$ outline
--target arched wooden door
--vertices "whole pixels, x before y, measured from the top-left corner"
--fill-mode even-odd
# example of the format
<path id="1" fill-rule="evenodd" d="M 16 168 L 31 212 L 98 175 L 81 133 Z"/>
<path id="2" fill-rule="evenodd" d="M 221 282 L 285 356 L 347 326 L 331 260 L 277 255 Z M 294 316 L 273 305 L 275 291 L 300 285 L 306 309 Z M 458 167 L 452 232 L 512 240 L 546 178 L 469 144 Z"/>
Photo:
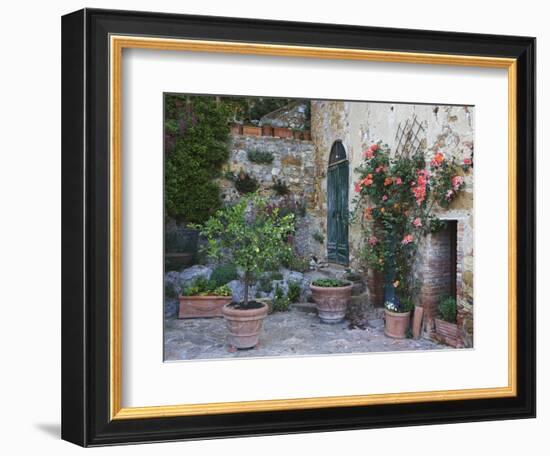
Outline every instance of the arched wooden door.
<path id="1" fill-rule="evenodd" d="M 332 146 L 330 154 L 327 175 L 327 251 L 328 261 L 348 266 L 349 260 L 348 227 L 348 222 L 349 212 L 348 207 L 349 185 L 349 164 L 343 144 L 338 139 Z"/>

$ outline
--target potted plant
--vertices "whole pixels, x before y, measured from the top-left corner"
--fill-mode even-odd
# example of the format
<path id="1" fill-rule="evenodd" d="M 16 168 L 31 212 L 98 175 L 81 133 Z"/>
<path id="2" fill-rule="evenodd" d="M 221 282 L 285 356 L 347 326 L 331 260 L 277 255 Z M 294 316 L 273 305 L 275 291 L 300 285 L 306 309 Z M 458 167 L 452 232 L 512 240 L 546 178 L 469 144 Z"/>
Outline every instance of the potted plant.
<path id="1" fill-rule="evenodd" d="M 184 288 L 183 292 L 179 297 L 179 311 L 178 318 L 222 317 L 222 307 L 232 301 L 232 290 L 226 285 L 219 286 L 203 277 L 199 277 L 189 286 Z"/>
<path id="2" fill-rule="evenodd" d="M 337 279 L 327 278 L 314 280 L 310 285 L 310 289 L 317 308 L 318 314 L 323 323 L 336 323 L 340 322 L 345 318 L 347 307 L 351 299 L 353 284 L 350 282 Z"/>
<path id="3" fill-rule="evenodd" d="M 293 138 L 297 140 L 303 139 L 302 138 L 302 130 L 298 129 L 294 129 L 292 130 Z"/>
<path id="4" fill-rule="evenodd" d="M 229 342 L 231 346 L 240 349 L 255 347 L 258 343 L 263 320 L 268 313 L 268 305 L 249 298 L 249 289 L 256 275 L 278 267 L 283 259 L 290 255 L 292 249 L 286 240 L 294 230 L 294 214 L 281 216 L 277 208 L 272 209 L 268 207 L 266 199 L 256 194 L 241 198 L 236 204 L 220 210 L 201 227 L 201 234 L 207 238 L 206 253 L 213 259 L 231 259 L 241 272 L 244 285 L 244 300 L 228 303 L 222 309 L 229 333 Z"/>
<path id="5" fill-rule="evenodd" d="M 281 138 L 291 138 L 293 135 L 292 130 L 282 127 L 274 127 L 273 130 L 273 136 Z"/>
<path id="6" fill-rule="evenodd" d="M 456 323 L 456 317 L 457 313 L 456 306 L 456 302 L 455 298 L 448 296 L 441 299 L 438 309 L 441 318 L 435 318 L 435 327 L 436 333 L 441 341 L 453 347 L 457 347 L 459 340 L 459 329 Z"/>
<path id="7" fill-rule="evenodd" d="M 262 132 L 262 131 L 261 127 L 256 126 L 252 125 L 244 125 L 243 128 L 242 133 L 243 135 L 254 136 L 261 136 Z"/>
<path id="8" fill-rule="evenodd" d="M 410 316 L 412 308 L 412 304 L 408 301 L 402 302 L 399 305 L 394 302 L 387 301 L 385 304 L 385 335 L 392 338 L 401 339 L 407 337 L 407 333 L 410 325 Z"/>
<path id="9" fill-rule="evenodd" d="M 262 125 L 261 129 L 262 131 L 262 136 L 273 136 L 273 127 L 270 125 Z"/>

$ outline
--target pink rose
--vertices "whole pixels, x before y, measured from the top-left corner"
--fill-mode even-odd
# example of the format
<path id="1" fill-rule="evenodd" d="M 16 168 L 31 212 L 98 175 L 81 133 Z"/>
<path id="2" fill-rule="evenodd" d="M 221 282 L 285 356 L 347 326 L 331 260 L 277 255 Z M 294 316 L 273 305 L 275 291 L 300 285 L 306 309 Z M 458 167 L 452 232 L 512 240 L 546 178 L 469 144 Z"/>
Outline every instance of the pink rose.
<path id="1" fill-rule="evenodd" d="M 378 240 L 376 237 L 377 236 L 371 236 L 368 241 L 371 246 L 373 246 L 377 244 Z"/>
<path id="2" fill-rule="evenodd" d="M 413 236 L 410 234 L 406 234 L 408 235 L 405 235 L 402 241 L 402 244 L 405 245 L 406 245 L 412 242 L 413 240 Z"/>
<path id="3" fill-rule="evenodd" d="M 388 197 L 387 195 L 383 195 L 382 200 L 385 201 L 389 198 Z"/>
<path id="4" fill-rule="evenodd" d="M 420 218 L 418 217 L 414 219 L 412 223 L 416 228 L 417 226 L 417 228 L 422 226 L 422 222 Z"/>

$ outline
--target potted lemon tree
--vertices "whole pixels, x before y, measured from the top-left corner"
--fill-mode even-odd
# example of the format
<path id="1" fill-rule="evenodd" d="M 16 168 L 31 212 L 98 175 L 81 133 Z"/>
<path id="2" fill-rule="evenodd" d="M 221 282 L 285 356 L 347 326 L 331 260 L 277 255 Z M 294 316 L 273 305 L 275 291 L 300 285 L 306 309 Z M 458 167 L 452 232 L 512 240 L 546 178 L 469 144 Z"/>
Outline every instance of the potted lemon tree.
<path id="1" fill-rule="evenodd" d="M 229 303 L 223 306 L 222 311 L 229 333 L 229 342 L 231 346 L 240 349 L 255 347 L 258 343 L 263 321 L 268 312 L 267 304 L 250 298 L 249 294 L 250 286 L 258 274 L 279 267 L 281 262 L 291 254 L 291 246 L 287 241 L 289 236 L 294 230 L 294 214 L 280 216 L 278 208 L 269 207 L 266 199 L 256 194 L 253 194 L 242 198 L 235 204 L 220 210 L 200 227 L 201 234 L 208 240 L 205 249 L 208 256 L 214 259 L 230 259 L 241 272 L 244 285 L 244 297 L 242 301 Z"/>

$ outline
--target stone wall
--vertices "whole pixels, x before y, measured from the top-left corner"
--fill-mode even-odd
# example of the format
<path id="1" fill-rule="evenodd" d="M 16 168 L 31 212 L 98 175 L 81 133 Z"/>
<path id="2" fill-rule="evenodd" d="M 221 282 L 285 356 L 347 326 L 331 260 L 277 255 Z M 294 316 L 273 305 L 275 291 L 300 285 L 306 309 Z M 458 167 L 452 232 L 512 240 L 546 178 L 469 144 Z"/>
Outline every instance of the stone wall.
<path id="1" fill-rule="evenodd" d="M 299 254 L 308 257 L 314 249 L 310 246 L 316 244 L 312 237 L 315 221 L 309 213 L 315 199 L 314 190 L 315 162 L 315 147 L 311 141 L 262 136 L 233 135 L 231 139 L 230 154 L 228 165 L 228 170 L 237 175 L 242 169 L 251 176 L 258 180 L 260 193 L 268 197 L 275 203 L 295 205 L 304 209 L 296 219 L 295 245 Z M 233 180 L 224 178 L 219 181 L 225 202 L 233 202 L 241 196 L 236 189 Z M 246 154 L 250 151 L 270 152 L 273 156 L 273 163 L 263 164 L 251 162 Z M 289 186 L 289 194 L 285 196 L 277 196 L 272 187 L 277 179 Z"/>
<path id="2" fill-rule="evenodd" d="M 350 165 L 350 184 L 358 179 L 353 170 L 363 162 L 362 152 L 374 142 L 383 141 L 394 151 L 399 142 L 398 130 L 416 118 L 421 127 L 418 136 L 418 146 L 430 157 L 438 150 L 447 156 L 470 157 L 473 152 L 474 131 L 473 108 L 460 106 L 413 105 L 403 104 L 348 102 L 334 101 L 313 101 L 311 107 L 311 136 L 316 149 L 313 206 L 310 211 L 316 218 L 320 231 L 326 236 L 327 201 L 326 196 L 326 174 L 330 149 L 335 140 L 342 140 Z M 435 214 L 443 219 L 457 220 L 459 229 L 457 243 L 460 247 L 457 257 L 457 300 L 459 322 L 463 332 L 465 346 L 473 345 L 473 172 L 465 176 L 465 188 L 449 209 Z M 360 259 L 360 251 L 364 240 L 361 226 L 357 223 L 350 225 L 349 237 L 350 251 L 350 268 L 360 272 L 367 273 Z M 420 247 L 418 269 L 436 262 L 435 258 L 449 254 L 436 243 L 431 245 L 429 236 Z M 435 275 L 428 279 L 428 274 L 421 290 L 425 297 L 439 294 L 437 287 L 438 280 L 446 281 L 443 270 L 439 278 Z M 321 245 L 318 252 L 321 258 L 326 258 L 326 245 Z M 350 190 L 349 209 L 353 209 L 354 191 Z M 431 326 L 425 328 L 429 334 Z"/>

